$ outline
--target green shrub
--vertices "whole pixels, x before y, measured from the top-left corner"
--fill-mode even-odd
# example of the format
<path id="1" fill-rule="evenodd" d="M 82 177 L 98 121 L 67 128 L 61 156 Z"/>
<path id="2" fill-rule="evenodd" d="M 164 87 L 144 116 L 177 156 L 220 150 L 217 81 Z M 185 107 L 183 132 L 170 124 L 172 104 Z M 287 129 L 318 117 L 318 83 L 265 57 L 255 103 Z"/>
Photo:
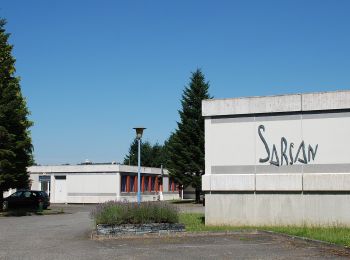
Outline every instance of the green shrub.
<path id="1" fill-rule="evenodd" d="M 96 224 L 107 224 L 111 225 L 130 224 L 162 223 L 178 223 L 179 219 L 179 215 L 177 207 L 173 205 L 163 202 L 144 202 L 140 204 L 140 206 L 136 203 L 130 203 L 118 202 L 111 201 L 105 203 L 99 204 L 91 213 L 91 215 L 94 219 Z"/>

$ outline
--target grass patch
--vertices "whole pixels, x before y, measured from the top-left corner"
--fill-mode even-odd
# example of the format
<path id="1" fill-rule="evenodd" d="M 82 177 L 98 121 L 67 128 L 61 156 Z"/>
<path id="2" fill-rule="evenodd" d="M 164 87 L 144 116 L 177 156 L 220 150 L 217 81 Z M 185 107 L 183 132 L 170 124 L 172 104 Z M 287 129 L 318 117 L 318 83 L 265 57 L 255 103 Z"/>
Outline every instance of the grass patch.
<path id="1" fill-rule="evenodd" d="M 179 219 L 179 215 L 177 207 L 168 203 L 164 202 L 144 202 L 140 204 L 140 206 L 136 203 L 130 203 L 118 202 L 111 201 L 105 203 L 99 204 L 91 213 L 91 215 L 94 219 L 96 224 L 107 224 L 111 225 L 130 224 L 162 223 L 178 223 Z"/>
<path id="2" fill-rule="evenodd" d="M 205 226 L 205 219 L 204 214 L 200 213 L 181 213 L 179 217 L 179 222 L 185 224 L 186 230 L 186 231 L 193 232 L 200 232 L 204 231 L 221 232 L 229 231 L 248 230 L 255 230 L 255 228 L 247 227 L 224 226 Z"/>
<path id="3" fill-rule="evenodd" d="M 337 226 L 329 227 L 313 227 L 303 226 L 299 227 L 293 226 L 284 226 L 280 227 L 266 226 L 261 227 L 233 226 L 205 226 L 204 218 L 204 214 L 200 213 L 182 213 L 179 218 L 181 223 L 185 224 L 186 230 L 192 232 L 211 231 L 215 232 L 224 231 L 253 230 L 259 230 L 270 231 L 301 237 L 324 241 L 332 243 L 343 246 L 350 247 L 350 228 L 348 227 Z"/>
<path id="4" fill-rule="evenodd" d="M 53 209 L 47 209 L 40 211 L 36 212 L 36 215 L 54 215 L 63 214 L 65 213 L 63 209 L 63 208 L 59 209 L 51 210 Z"/>
<path id="5" fill-rule="evenodd" d="M 51 215 L 62 214 L 66 213 L 61 208 L 60 210 L 42 209 L 37 210 L 33 209 L 20 208 L 18 209 L 11 209 L 7 211 L 0 212 L 0 216 L 5 217 L 19 217 L 23 216 L 42 215 Z"/>
<path id="6" fill-rule="evenodd" d="M 304 226 L 300 227 L 290 226 L 284 227 L 264 227 L 259 229 L 265 230 L 274 231 L 274 232 L 283 233 L 291 235 L 319 240 L 328 242 L 343 246 L 350 247 L 350 228 L 346 227 L 337 226 L 329 227 L 310 227 Z"/>

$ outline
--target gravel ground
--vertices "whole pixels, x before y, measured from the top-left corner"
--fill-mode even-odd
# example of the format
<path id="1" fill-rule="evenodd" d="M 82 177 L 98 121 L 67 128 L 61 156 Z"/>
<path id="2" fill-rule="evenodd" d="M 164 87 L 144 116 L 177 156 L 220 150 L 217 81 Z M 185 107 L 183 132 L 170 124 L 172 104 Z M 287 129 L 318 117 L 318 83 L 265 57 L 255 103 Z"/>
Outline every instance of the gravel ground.
<path id="1" fill-rule="evenodd" d="M 88 217 L 93 205 L 53 205 L 53 208 L 63 208 L 67 214 L 60 215 L 13 217 L 0 217 L 0 259 L 127 259 L 240 259 L 349 259 L 350 255 L 348 250 L 337 247 L 271 234 L 260 232 L 223 234 L 225 235 L 212 235 L 208 234 L 196 236 L 165 237 L 141 239 L 91 240 L 90 236 L 93 225 L 92 220 Z M 201 212 L 203 206 L 190 204 L 192 205 L 180 206 L 183 211 L 187 209 L 191 212 Z"/>

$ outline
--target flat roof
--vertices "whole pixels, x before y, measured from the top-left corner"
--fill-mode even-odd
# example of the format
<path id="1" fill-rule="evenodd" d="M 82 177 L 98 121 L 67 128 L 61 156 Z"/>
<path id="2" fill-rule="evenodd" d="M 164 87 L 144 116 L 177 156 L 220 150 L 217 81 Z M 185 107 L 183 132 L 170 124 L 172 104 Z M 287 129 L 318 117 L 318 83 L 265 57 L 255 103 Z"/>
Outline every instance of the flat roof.
<path id="1" fill-rule="evenodd" d="M 28 172 L 32 174 L 37 174 L 48 173 L 46 174 L 55 173 L 102 173 L 113 172 L 138 173 L 138 167 L 134 166 L 115 164 L 82 164 L 80 165 L 62 165 L 40 166 L 31 166 L 27 168 Z M 161 168 L 145 167 L 141 167 L 141 173 L 146 174 L 153 174 L 157 175 L 161 174 Z M 163 169 L 163 174 L 168 176 L 168 171 L 165 169 Z"/>
<path id="2" fill-rule="evenodd" d="M 215 116 L 236 115 L 267 113 L 299 112 L 306 111 L 337 110 L 346 109 L 350 109 L 350 90 L 342 90 L 338 91 L 305 93 L 297 94 L 280 95 L 270 96 L 259 96 L 223 99 L 210 99 L 202 101 L 202 115 L 205 117 Z"/>

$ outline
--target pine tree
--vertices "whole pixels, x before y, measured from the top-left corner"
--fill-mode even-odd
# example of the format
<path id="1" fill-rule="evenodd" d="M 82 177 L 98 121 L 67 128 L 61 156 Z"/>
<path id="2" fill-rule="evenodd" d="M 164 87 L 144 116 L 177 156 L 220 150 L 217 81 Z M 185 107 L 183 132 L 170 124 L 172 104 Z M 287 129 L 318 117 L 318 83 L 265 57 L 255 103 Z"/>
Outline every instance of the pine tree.
<path id="1" fill-rule="evenodd" d="M 6 33 L 5 28 L 6 21 L 0 18 L 0 201 L 4 192 L 10 188 L 27 188 L 29 184 L 29 177 L 27 171 L 27 167 L 33 162 L 32 151 L 32 147 L 29 128 L 32 124 L 27 118 L 29 114 L 25 101 L 22 95 L 18 77 L 15 76 L 15 60 L 12 56 L 12 52 L 13 46 L 8 43 L 10 34 Z"/>
<path id="2" fill-rule="evenodd" d="M 166 165 L 167 168 L 177 181 L 178 182 L 186 187 L 190 185 L 196 190 L 196 201 L 199 202 L 201 189 L 201 177 L 204 173 L 205 162 L 204 159 L 204 120 L 202 116 L 202 111 L 201 106 L 202 100 L 211 98 L 208 92 L 209 88 L 209 83 L 205 81 L 204 74 L 198 69 L 192 73 L 189 86 L 185 88 L 182 97 L 182 110 L 179 111 L 180 119 L 177 130 L 171 135 L 167 143 L 166 151 L 168 159 Z"/>
<path id="3" fill-rule="evenodd" d="M 163 161 L 163 151 L 162 153 L 163 146 L 157 143 L 153 146 L 147 141 L 144 142 L 141 142 L 141 165 L 147 167 L 160 167 Z M 131 144 L 129 149 L 129 153 L 124 157 L 124 161 L 123 164 L 128 165 L 134 165 L 134 166 L 138 165 L 138 143 L 136 138 Z"/>

